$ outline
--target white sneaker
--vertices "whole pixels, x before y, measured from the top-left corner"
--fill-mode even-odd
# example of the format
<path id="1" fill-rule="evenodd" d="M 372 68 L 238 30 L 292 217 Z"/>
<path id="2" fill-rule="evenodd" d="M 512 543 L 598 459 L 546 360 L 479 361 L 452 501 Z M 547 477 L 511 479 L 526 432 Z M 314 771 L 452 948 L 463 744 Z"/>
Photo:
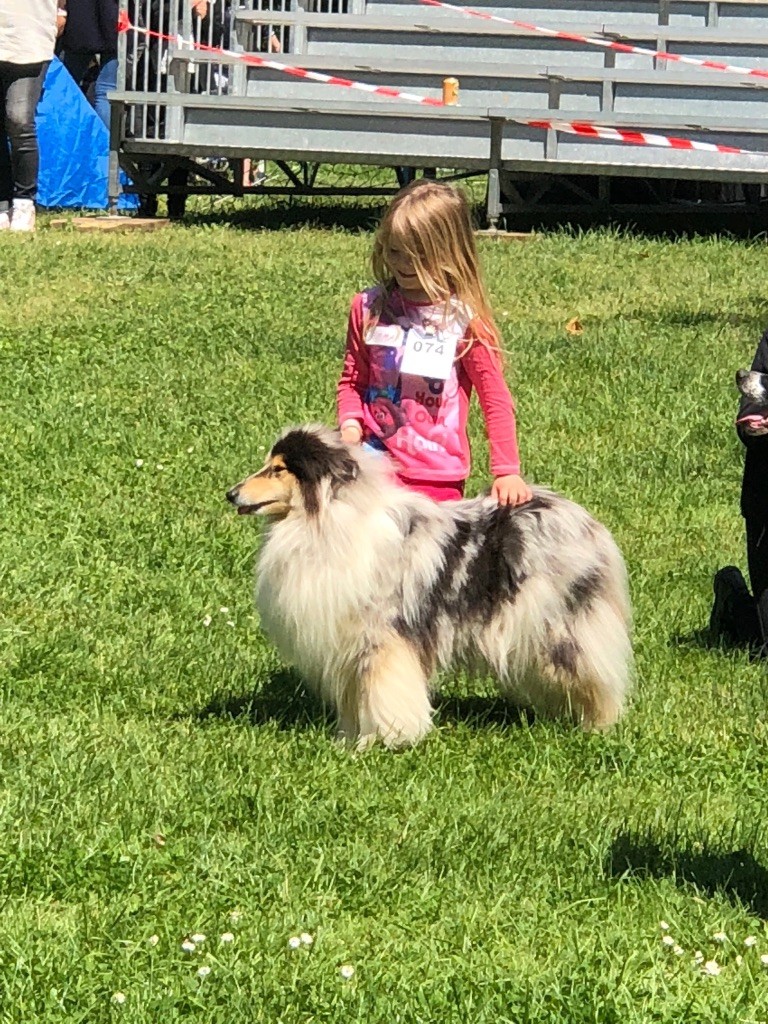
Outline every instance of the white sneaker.
<path id="1" fill-rule="evenodd" d="M 10 212 L 8 209 L 0 211 L 0 231 L 9 230 L 10 228 Z"/>
<path id="2" fill-rule="evenodd" d="M 10 220 L 10 230 L 20 232 L 34 232 L 36 216 L 35 203 L 31 200 L 15 200 L 12 205 Z"/>

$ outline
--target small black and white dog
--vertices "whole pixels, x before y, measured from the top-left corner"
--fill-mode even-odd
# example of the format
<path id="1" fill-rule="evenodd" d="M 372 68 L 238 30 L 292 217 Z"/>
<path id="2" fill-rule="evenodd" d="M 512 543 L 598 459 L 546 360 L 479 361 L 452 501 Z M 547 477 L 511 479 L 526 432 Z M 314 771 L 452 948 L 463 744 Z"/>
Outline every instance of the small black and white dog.
<path id="1" fill-rule="evenodd" d="M 266 516 L 267 528 L 257 567 L 256 601 L 264 628 L 284 657 L 337 712 L 342 736 L 361 748 L 378 739 L 390 748 L 415 743 L 431 728 L 430 683 L 437 669 L 460 663 L 492 670 L 503 693 L 543 714 L 571 716 L 586 729 L 606 728 L 622 714 L 631 676 L 630 610 L 624 561 L 608 530 L 577 505 L 550 491 L 534 487 L 534 499 L 519 507 L 501 507 L 489 497 L 438 504 L 395 483 L 385 459 L 343 444 L 336 432 L 314 425 L 287 430 L 274 445 L 264 467 L 227 492 L 239 513 Z"/>
<path id="2" fill-rule="evenodd" d="M 759 436 L 768 433 L 768 375 L 754 370 L 739 369 L 736 373 L 736 386 L 746 401 L 742 401 L 742 408 L 737 419 L 737 425 L 743 426 L 750 434 Z"/>

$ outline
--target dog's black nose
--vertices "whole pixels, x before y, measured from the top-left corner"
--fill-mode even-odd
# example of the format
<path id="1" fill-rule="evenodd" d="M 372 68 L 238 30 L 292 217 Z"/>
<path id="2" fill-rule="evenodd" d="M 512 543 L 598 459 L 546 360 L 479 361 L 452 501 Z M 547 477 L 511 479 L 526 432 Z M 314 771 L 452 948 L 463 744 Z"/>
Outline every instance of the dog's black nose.
<path id="1" fill-rule="evenodd" d="M 237 502 L 237 498 L 239 493 L 239 485 L 230 489 L 226 494 L 226 499 L 234 504 Z"/>

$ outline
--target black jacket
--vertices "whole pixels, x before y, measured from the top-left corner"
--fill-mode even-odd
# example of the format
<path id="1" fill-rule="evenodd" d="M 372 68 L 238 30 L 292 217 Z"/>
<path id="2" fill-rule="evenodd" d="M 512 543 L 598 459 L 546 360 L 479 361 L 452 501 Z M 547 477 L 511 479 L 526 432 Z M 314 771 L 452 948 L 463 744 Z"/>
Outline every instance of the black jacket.
<path id="1" fill-rule="evenodd" d="M 745 461 L 741 497 L 741 510 L 744 517 L 764 524 L 768 522 L 768 435 L 754 436 L 749 434 L 741 427 L 737 427 L 738 434 L 746 449 Z M 763 335 L 758 346 L 751 368 L 762 373 L 768 373 L 768 329 Z M 763 411 L 756 406 L 746 396 L 742 396 L 739 411 L 739 417 Z"/>
<path id="2" fill-rule="evenodd" d="M 117 38 L 118 0 L 68 0 L 66 25 L 62 35 L 61 48 L 66 51 L 88 52 L 94 54 L 100 54 L 108 58 L 115 56 L 117 49 Z"/>

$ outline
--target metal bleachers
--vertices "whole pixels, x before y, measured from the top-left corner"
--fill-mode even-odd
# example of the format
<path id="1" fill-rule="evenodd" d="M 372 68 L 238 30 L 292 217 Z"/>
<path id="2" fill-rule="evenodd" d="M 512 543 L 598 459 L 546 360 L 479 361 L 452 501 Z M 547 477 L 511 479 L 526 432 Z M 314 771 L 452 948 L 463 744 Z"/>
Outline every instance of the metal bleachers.
<path id="1" fill-rule="evenodd" d="M 768 96 L 768 79 L 721 73 L 546 36 L 527 28 L 475 19 L 453 11 L 391 0 L 322 0 L 332 13 L 312 11 L 294 0 L 259 0 L 260 8 L 232 8 L 221 37 L 233 54 L 193 50 L 188 40 L 204 31 L 182 0 L 172 0 L 168 24 L 180 27 L 182 39 L 160 45 L 151 73 L 134 59 L 113 97 L 112 168 L 120 161 L 139 183 L 160 189 L 173 168 L 212 155 L 246 159 L 449 169 L 489 174 L 488 220 L 494 225 L 501 211 L 500 184 L 532 176 L 636 177 L 768 184 L 768 120 L 760 115 Z M 508 18 L 673 53 L 768 69 L 768 0 L 551 0 L 529 0 L 513 5 L 497 0 L 475 5 Z M 606 142 L 533 127 L 524 122 L 553 118 L 693 138 L 749 150 L 747 155 L 696 152 Z M 454 76 L 461 82 L 459 106 L 431 107 L 329 85 L 240 61 L 239 52 L 316 72 L 439 98 L 444 77 Z M 224 180 L 203 168 L 211 189 L 224 188 Z"/>

